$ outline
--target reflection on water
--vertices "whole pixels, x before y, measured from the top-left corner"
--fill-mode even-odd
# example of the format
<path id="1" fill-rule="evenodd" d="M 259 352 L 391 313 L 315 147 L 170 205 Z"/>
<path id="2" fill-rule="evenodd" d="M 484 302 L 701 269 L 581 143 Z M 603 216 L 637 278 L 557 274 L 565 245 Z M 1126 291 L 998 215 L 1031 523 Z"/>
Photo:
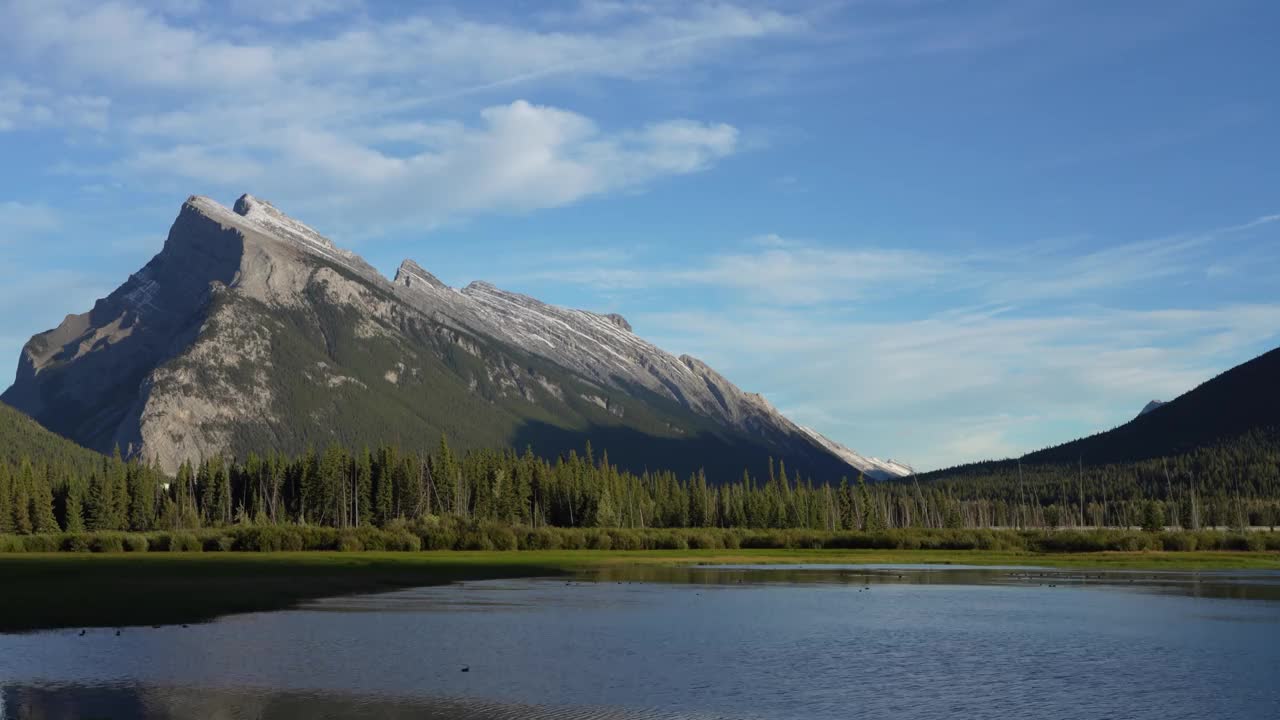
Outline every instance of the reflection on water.
<path id="1" fill-rule="evenodd" d="M 1265 572 L 1139 573 L 949 566 L 752 566 L 706 567 L 618 566 L 559 580 L 490 581 L 318 601 L 300 610 L 237 616 L 188 628 L 63 631 L 0 636 L 0 718 L 308 718 L 351 717 L 502 718 L 846 717 L 1257 718 L 1280 718 L 1280 691 L 1272 677 L 1280 662 L 1280 574 Z"/>
<path id="2" fill-rule="evenodd" d="M 1227 598 L 1280 601 L 1280 573 L 1273 571 L 1176 571 L 1062 570 L 1028 566 L 976 566 L 935 564 L 931 565 L 797 565 L 618 566 L 585 573 L 583 579 L 602 581 L 636 581 L 685 584 L 724 585 L 782 583 L 795 585 L 832 584 L 863 586 L 891 583 L 961 585 L 982 584 L 1120 589 L 1211 598 Z"/>
<path id="3" fill-rule="evenodd" d="M 89 718 L 145 718 L 149 720 L 286 720 L 367 717 L 394 720 L 672 720 L 697 717 L 710 719 L 715 716 L 656 711 L 631 711 L 614 708 L 573 707 L 543 707 L 472 700 L 361 697 L 353 694 L 274 692 L 248 689 L 232 690 L 206 690 L 175 687 L 91 687 L 68 685 L 15 687 L 4 691 L 0 708 L 8 707 L 14 720 L 85 720 Z M 11 717 L 0 709 L 0 720 Z"/>

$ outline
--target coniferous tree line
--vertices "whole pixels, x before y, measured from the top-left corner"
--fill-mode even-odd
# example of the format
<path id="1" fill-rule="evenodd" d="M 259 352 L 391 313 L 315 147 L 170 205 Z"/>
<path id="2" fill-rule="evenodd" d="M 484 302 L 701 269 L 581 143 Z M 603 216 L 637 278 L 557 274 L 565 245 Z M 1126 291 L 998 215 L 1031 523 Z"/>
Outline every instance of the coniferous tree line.
<path id="1" fill-rule="evenodd" d="M 137 532 L 245 525 L 295 524 L 337 528 L 378 527 L 431 516 L 531 527 L 602 528 L 704 528 L 797 529 L 870 532 L 906 528 L 943 528 L 1218 527 L 1273 526 L 1280 518 L 1280 446 L 1274 434 L 1253 433 L 1231 443 L 1172 458 L 1106 466 L 1020 466 L 1004 463 L 968 467 L 929 478 L 873 483 L 862 477 L 814 480 L 771 461 L 762 478 L 745 471 L 737 480 L 715 482 L 700 471 L 684 478 L 665 471 L 634 473 L 619 468 L 589 446 L 551 460 L 512 450 L 455 452 L 444 437 L 431 451 L 406 451 L 393 445 L 355 450 L 335 445 L 293 457 L 252 454 L 240 461 L 217 458 L 182 465 L 173 478 L 144 463 L 123 460 L 118 452 L 85 470 L 84 463 L 59 458 L 0 460 L 0 534 L 127 530 Z"/>

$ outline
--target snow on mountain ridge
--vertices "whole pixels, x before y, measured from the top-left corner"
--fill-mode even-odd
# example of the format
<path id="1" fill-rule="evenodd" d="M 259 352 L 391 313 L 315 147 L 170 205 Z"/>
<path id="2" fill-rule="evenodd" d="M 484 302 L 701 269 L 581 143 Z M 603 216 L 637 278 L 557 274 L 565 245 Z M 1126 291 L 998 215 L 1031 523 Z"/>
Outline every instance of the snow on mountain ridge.
<path id="1" fill-rule="evenodd" d="M 888 479 L 898 477 L 904 477 L 914 472 L 910 467 L 892 460 L 883 460 L 873 457 L 863 456 L 845 446 L 830 439 L 810 428 L 800 425 L 799 429 L 825 448 L 862 472 L 874 479 Z"/>
<path id="2" fill-rule="evenodd" d="M 460 289 L 448 285 L 410 259 L 403 261 L 390 282 L 358 256 L 341 248 L 313 229 L 280 211 L 269 202 L 244 194 L 230 210 L 208 198 L 193 195 L 186 203 L 219 223 L 260 234 L 351 270 L 369 281 L 391 289 L 412 306 L 438 320 L 481 335 L 495 337 L 573 371 L 598 385 L 628 391 L 637 386 L 673 401 L 697 413 L 762 439 L 801 438 L 875 478 L 903 476 L 910 470 L 897 463 L 865 457 L 785 417 L 760 394 L 744 392 L 704 362 L 687 355 L 676 356 L 635 335 L 623 316 L 555 306 L 519 293 L 504 290 L 484 281 L 475 281 Z"/>

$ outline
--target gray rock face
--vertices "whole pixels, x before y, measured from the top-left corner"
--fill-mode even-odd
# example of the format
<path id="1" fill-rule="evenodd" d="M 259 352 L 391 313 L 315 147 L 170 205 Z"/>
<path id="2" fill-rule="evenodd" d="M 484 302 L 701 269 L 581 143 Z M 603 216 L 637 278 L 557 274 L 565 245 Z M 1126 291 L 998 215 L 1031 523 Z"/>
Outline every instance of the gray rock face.
<path id="1" fill-rule="evenodd" d="M 442 403 L 472 403 L 478 426 L 560 421 L 566 427 L 602 423 L 675 438 L 711 432 L 728 438 L 726 448 L 749 443 L 780 457 L 791 455 L 811 464 L 832 463 L 879 478 L 905 474 L 903 466 L 864 457 L 788 420 L 759 395 L 745 393 L 703 362 L 688 356 L 675 357 L 637 336 L 623 316 L 557 307 L 480 281 L 455 290 L 409 259 L 390 282 L 357 256 L 265 202 L 245 194 L 230 208 L 194 195 L 183 206 L 161 253 L 87 314 L 70 316 L 57 328 L 33 337 L 24 349 L 18 379 L 3 399 L 70 438 L 103 451 L 116 444 L 171 471 L 182 461 L 245 449 L 291 449 L 332 422 L 331 437 L 348 437 L 353 406 L 371 413 L 374 421 L 406 416 L 423 433 L 457 424 Z M 297 392 L 298 382 L 315 385 L 315 396 Z"/>

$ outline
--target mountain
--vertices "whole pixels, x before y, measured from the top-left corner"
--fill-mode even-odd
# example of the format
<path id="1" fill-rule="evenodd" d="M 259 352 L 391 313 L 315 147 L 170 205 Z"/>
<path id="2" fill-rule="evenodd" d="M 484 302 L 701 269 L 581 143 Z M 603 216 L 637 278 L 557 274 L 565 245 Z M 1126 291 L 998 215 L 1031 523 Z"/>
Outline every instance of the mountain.
<path id="1" fill-rule="evenodd" d="M 58 433 L 103 453 L 118 447 L 173 471 L 183 460 L 273 450 L 297 453 L 335 441 L 354 446 L 392 441 L 420 448 L 434 445 L 442 433 L 463 447 L 529 447 L 551 456 L 592 443 L 625 468 L 705 469 L 715 477 L 736 478 L 745 467 L 761 473 L 770 456 L 817 478 L 864 472 L 875 478 L 893 476 L 900 466 L 861 456 L 789 420 L 758 394 L 745 393 L 700 360 L 665 352 L 634 334 L 625 318 L 554 306 L 480 282 L 453 289 L 408 259 L 390 281 L 359 257 L 263 201 L 244 194 L 231 209 L 197 195 L 184 203 L 160 253 L 87 313 L 69 316 L 56 328 L 33 337 L 22 351 L 17 379 L 2 399 Z"/>
<path id="2" fill-rule="evenodd" d="M 1078 458 L 1093 464 L 1132 461 L 1179 454 L 1234 438 L 1256 430 L 1280 427 L 1280 349 L 1275 349 L 1224 372 L 1171 401 L 1159 405 L 1159 412 L 1145 411 L 1133 420 L 1111 430 L 1025 455 L 1022 461 L 1032 463 L 1076 462 Z"/>
<path id="3" fill-rule="evenodd" d="M 1144 415 L 1167 404 L 1165 401 L 1157 400 L 1153 399 L 1146 404 L 1140 412 L 1138 416 Z"/>
<path id="4" fill-rule="evenodd" d="M 4 403 L 0 403 L 0 462 L 16 466 L 25 458 L 37 462 L 60 462 L 75 468 L 90 470 L 101 465 L 103 456 L 80 446 L 44 428 L 33 419 Z"/>
<path id="5" fill-rule="evenodd" d="M 1165 402 L 1153 401 L 1135 418 L 1111 430 L 1027 454 L 1018 459 L 970 464 L 932 472 L 927 475 L 932 479 L 961 475 L 984 474 L 1019 461 L 1024 465 L 1097 465 L 1131 463 L 1157 458 L 1178 456 L 1198 450 L 1242 441 L 1275 445 L 1280 441 L 1280 347 L 1224 372 L 1171 401 Z"/>

